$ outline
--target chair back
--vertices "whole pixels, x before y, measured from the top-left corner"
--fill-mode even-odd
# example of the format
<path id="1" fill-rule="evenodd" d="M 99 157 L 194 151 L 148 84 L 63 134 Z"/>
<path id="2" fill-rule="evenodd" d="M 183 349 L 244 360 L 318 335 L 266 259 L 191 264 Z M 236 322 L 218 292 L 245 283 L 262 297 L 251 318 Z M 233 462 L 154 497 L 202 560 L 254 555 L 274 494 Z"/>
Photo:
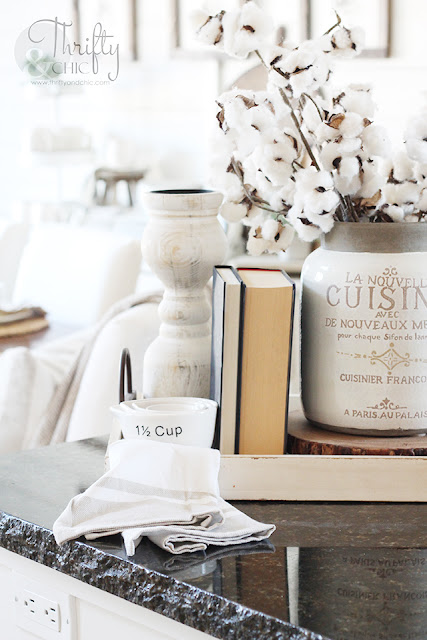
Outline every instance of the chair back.
<path id="1" fill-rule="evenodd" d="M 3 300 L 9 300 L 12 295 L 14 288 L 20 261 L 24 248 L 28 240 L 30 227 L 25 223 L 10 222 L 8 219 L 0 220 L 0 302 Z"/>
<path id="2" fill-rule="evenodd" d="M 95 323 L 118 300 L 134 292 L 141 262 L 140 244 L 137 240 L 115 234 L 110 231 L 72 226 L 65 224 L 45 224 L 35 228 L 24 250 L 17 275 L 13 296 L 13 304 L 31 304 L 43 307 L 51 320 L 73 326 L 84 326 Z"/>

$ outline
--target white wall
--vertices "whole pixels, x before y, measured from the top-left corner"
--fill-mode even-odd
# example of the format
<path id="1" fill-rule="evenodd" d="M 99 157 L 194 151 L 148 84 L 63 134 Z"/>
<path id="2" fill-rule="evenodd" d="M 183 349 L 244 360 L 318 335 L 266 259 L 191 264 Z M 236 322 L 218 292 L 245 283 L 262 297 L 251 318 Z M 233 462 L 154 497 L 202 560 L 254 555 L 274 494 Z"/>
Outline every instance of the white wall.
<path id="1" fill-rule="evenodd" d="M 427 16 L 427 2 L 424 0 L 392 0 L 393 13 L 392 30 L 391 38 L 392 42 L 392 55 L 396 57 L 409 59 L 416 64 L 426 64 L 427 60 L 427 40 L 426 36 Z"/>
<path id="2" fill-rule="evenodd" d="M 2 184 L 0 216 L 10 216 L 15 202 L 36 201 L 77 200 L 81 198 L 84 185 L 96 166 L 108 163 L 106 139 L 118 136 L 135 143 L 139 149 L 135 162 L 157 168 L 157 179 L 188 186 L 199 186 L 207 182 L 210 132 L 215 125 L 215 100 L 218 90 L 218 72 L 216 59 L 194 50 L 189 54 L 168 58 L 171 26 L 170 0 L 161 0 L 139 3 L 147 36 L 141 35 L 145 62 L 122 64 L 118 80 L 108 87 L 86 87 L 83 93 L 61 97 L 59 103 L 39 92 L 29 90 L 22 73 L 16 65 L 13 52 L 16 39 L 20 32 L 36 19 L 55 16 L 71 18 L 71 0 L 44 0 L 42 4 L 21 0 L 9 0 L 7 16 L 0 24 L 0 67 L 2 107 L 0 161 Z M 375 84 L 381 109 L 380 118 L 397 134 L 406 115 L 417 111 L 424 99 L 423 91 L 427 90 L 427 39 L 424 32 L 427 21 L 427 0 L 393 0 L 392 52 L 395 57 L 388 60 L 359 60 L 345 65 L 336 75 L 346 81 L 369 81 Z M 96 157 L 90 162 L 64 166 L 62 171 L 40 167 L 39 161 L 24 153 L 26 140 L 32 127 L 51 126 L 57 113 L 60 124 L 81 126 L 89 130 L 95 142 Z M 245 62 L 232 64 L 222 75 L 226 85 L 249 64 Z M 158 43 L 158 55 L 153 55 L 152 43 Z M 203 5 L 202 0 L 194 0 L 194 7 Z"/>

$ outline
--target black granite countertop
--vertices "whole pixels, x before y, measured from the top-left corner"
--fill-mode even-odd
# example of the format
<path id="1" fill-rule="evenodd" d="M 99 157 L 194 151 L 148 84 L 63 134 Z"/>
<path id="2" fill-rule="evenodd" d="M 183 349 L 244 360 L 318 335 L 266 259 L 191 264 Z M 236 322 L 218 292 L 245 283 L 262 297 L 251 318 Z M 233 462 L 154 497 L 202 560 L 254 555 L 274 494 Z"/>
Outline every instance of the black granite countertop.
<path id="1" fill-rule="evenodd" d="M 128 560 L 119 536 L 104 538 L 94 544 L 79 540 L 57 547 L 51 530 L 53 523 L 71 497 L 84 490 L 103 473 L 106 439 L 98 438 L 0 457 L 0 546 L 99 588 L 217 637 L 226 639 L 353 640 L 425 640 L 427 631 L 427 504 L 235 502 L 236 506 L 256 519 L 277 524 L 277 530 L 269 541 L 228 548 L 211 547 L 208 552 L 173 556 L 147 541 L 141 543 L 135 556 Z"/>

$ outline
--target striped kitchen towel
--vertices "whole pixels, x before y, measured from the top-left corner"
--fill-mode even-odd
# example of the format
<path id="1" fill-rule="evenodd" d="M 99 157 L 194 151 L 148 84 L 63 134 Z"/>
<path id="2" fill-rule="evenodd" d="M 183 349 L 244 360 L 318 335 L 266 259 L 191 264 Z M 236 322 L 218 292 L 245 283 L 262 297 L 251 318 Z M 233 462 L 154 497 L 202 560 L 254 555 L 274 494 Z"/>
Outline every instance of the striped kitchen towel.
<path id="1" fill-rule="evenodd" d="M 217 450 L 147 441 L 121 440 L 109 446 L 110 470 L 83 493 L 73 498 L 54 525 L 53 530 L 56 539 L 59 544 L 83 535 L 88 539 L 122 533 L 128 555 L 134 555 L 136 546 L 144 535 L 160 547 L 172 553 L 205 550 L 210 543 L 218 546 L 257 541 L 268 538 L 275 529 L 274 525 L 258 523 L 221 499 L 219 494 L 218 477 L 220 456 Z"/>

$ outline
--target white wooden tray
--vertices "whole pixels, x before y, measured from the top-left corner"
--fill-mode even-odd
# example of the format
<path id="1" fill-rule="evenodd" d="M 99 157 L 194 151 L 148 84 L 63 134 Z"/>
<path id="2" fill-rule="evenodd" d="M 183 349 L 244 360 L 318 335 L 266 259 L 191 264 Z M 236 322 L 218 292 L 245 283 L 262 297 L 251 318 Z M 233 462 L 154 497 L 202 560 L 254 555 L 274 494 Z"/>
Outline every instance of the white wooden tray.
<path id="1" fill-rule="evenodd" d="M 219 480 L 221 496 L 227 500 L 275 500 L 298 501 L 366 501 L 415 502 L 427 502 L 427 457 L 359 456 L 325 456 L 288 454 L 283 456 L 255 456 L 231 455 L 222 457 Z"/>
<path id="2" fill-rule="evenodd" d="M 219 479 L 221 496 L 227 500 L 273 500 L 296 501 L 352 501 L 427 502 L 427 456 L 385 456 L 351 455 L 347 456 L 305 455 L 289 454 L 281 456 L 260 456 L 238 455 L 222 456 Z M 290 395 L 289 412 L 301 410 L 301 404 L 299 396 Z"/>

